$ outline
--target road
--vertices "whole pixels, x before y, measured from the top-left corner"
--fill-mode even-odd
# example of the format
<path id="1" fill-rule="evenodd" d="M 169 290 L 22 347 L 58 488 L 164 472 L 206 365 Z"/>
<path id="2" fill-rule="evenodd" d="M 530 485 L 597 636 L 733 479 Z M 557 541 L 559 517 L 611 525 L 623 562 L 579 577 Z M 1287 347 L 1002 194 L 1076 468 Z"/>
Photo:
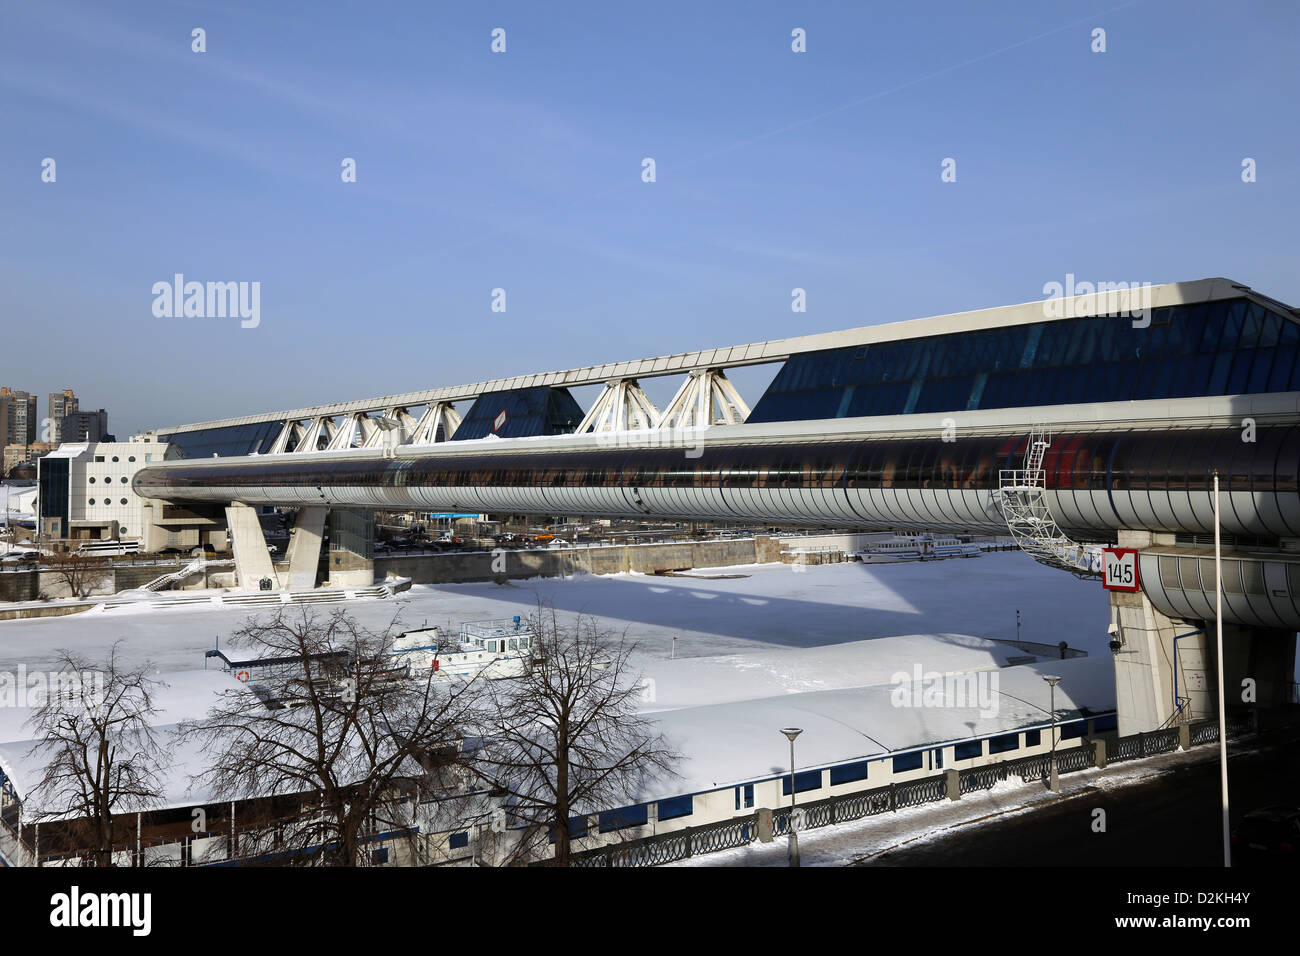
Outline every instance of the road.
<path id="1" fill-rule="evenodd" d="M 1222 866 L 1219 766 L 1216 750 L 1214 759 L 1174 768 L 1150 782 L 1111 789 L 1093 787 L 1042 809 L 996 821 L 985 821 L 924 842 L 854 860 L 855 865 L 930 866 Z M 1268 740 L 1265 749 L 1230 757 L 1229 766 L 1231 824 L 1250 809 L 1279 804 L 1300 805 L 1300 773 L 1295 772 L 1300 756 L 1300 739 L 1293 731 Z M 1094 832 L 1095 810 L 1105 810 L 1105 832 Z"/>

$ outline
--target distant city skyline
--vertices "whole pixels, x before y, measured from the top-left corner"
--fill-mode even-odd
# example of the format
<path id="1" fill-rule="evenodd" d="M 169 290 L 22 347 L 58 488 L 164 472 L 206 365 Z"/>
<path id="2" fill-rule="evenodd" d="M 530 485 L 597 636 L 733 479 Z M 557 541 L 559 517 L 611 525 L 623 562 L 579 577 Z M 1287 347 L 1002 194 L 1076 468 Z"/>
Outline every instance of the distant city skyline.
<path id="1" fill-rule="evenodd" d="M 507 3 L 457 9 L 398 2 L 366 6 L 150 3 L 119 7 L 56 1 L 9 7 L 0 41 L 0 102 L 8 133 L 0 149 L 0 307 L 5 337 L 2 382 L 67 385 L 110 411 L 119 438 L 155 427 L 1025 302 L 1070 275 L 1093 281 L 1166 282 L 1225 275 L 1295 306 L 1300 135 L 1293 120 L 1300 84 L 1293 65 L 1300 11 L 1285 4 L 1013 2 L 990 9 L 957 4 L 883 10 L 770 3 L 636 7 Z M 734 380 L 752 405 L 775 369 L 740 370 Z M 203 285 L 191 303 L 174 277 Z M 791 311 L 793 289 L 805 290 L 806 312 Z M 493 29 L 505 30 L 505 52 L 493 53 Z M 672 384 L 647 385 L 661 404 Z"/>

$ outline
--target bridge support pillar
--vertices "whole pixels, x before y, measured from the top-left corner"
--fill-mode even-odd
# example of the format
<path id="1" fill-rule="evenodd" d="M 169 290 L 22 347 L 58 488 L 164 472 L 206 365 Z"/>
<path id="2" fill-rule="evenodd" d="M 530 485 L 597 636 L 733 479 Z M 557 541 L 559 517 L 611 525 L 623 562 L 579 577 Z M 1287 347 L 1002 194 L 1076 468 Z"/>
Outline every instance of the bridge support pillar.
<path id="1" fill-rule="evenodd" d="M 374 584 L 373 544 L 374 540 L 374 515 L 370 511 L 358 509 L 330 509 L 329 514 L 329 585 L 339 587 L 368 587 Z"/>
<path id="2" fill-rule="evenodd" d="M 1119 631 L 1112 634 L 1119 732 L 1123 737 L 1188 721 L 1217 718 L 1217 673 L 1215 621 L 1171 619 L 1155 608 L 1144 593 L 1112 591 L 1110 595 L 1112 623 Z M 1229 713 L 1258 706 L 1277 707 L 1290 701 L 1294 693 L 1293 677 L 1296 658 L 1296 633 L 1281 630 L 1224 624 L 1225 703 Z"/>
<path id="3" fill-rule="evenodd" d="M 309 589 L 315 586 L 327 511 L 324 506 L 312 506 L 299 509 L 288 548 L 288 587 L 292 589 Z"/>
<path id="4" fill-rule="evenodd" d="M 276 577 L 260 522 L 255 509 L 243 503 L 234 502 L 225 511 L 236 569 L 236 581 L 238 589 L 245 591 L 256 591 L 260 589 L 261 581 L 268 578 L 275 583 Z"/>
<path id="5" fill-rule="evenodd" d="M 1204 622 L 1173 621 L 1155 608 L 1143 592 L 1110 591 L 1113 634 L 1111 645 L 1114 656 L 1119 735 L 1123 736 L 1155 730 L 1182 720 L 1207 718 L 1217 713 L 1213 635 L 1205 631 Z"/>

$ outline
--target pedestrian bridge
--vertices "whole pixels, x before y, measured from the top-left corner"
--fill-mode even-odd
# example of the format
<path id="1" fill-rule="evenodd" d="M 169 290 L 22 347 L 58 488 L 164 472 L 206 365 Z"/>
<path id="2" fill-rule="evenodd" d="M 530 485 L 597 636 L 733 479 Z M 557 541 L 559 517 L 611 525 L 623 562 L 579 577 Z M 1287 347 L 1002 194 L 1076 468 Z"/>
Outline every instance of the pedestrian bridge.
<path id="1" fill-rule="evenodd" d="M 1143 551 L 1141 592 L 1111 597 L 1122 730 L 1127 733 L 1208 712 L 1204 637 L 1177 642 L 1213 607 L 1214 584 L 1177 554 L 1214 533 L 1214 476 L 1220 483 L 1221 527 L 1243 597 L 1225 603 L 1225 622 L 1242 628 L 1233 645 L 1269 674 L 1291 673 L 1300 608 L 1300 319 L 1298 310 L 1225 278 L 1136 289 L 1112 298 L 1081 296 L 731 348 L 156 430 L 151 437 L 169 443 L 168 461 L 140 469 L 132 486 L 142 497 L 186 505 L 266 505 L 299 509 L 317 523 L 326 511 L 418 510 L 788 523 L 855 528 L 1013 533 L 1035 559 L 1079 572 L 1088 546 L 1118 544 Z M 768 390 L 750 410 L 725 377 L 730 366 L 782 361 Z M 635 379 L 662 374 L 687 376 L 675 399 L 661 412 L 646 399 Z M 567 392 L 568 386 L 605 380 L 605 393 L 585 413 Z M 455 399 L 474 400 L 463 420 L 448 405 Z"/>

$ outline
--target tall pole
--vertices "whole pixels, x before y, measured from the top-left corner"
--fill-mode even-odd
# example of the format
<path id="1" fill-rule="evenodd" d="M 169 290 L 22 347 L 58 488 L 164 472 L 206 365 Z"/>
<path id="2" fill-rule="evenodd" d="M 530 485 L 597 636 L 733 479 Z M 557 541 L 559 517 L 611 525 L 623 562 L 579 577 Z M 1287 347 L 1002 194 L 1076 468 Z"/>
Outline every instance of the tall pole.
<path id="1" fill-rule="evenodd" d="M 794 751 L 794 738 L 790 737 L 790 755 L 791 777 L 791 819 L 793 828 L 793 817 L 796 801 L 796 791 L 794 775 L 795 774 Z"/>
<path id="2" fill-rule="evenodd" d="M 1050 683 L 1050 701 L 1049 705 L 1051 709 L 1051 738 L 1050 758 L 1051 766 L 1050 770 L 1051 774 L 1051 786 L 1054 791 L 1057 785 L 1057 772 L 1055 752 L 1057 740 L 1056 729 L 1056 713 L 1054 703 L 1054 698 L 1055 682 Z"/>
<path id="3" fill-rule="evenodd" d="M 794 736 L 790 736 L 791 797 L 791 810 L 789 824 L 790 835 L 789 854 L 789 865 L 794 868 L 800 865 L 796 827 L 795 811 L 796 801 L 795 766 L 794 757 Z"/>
<path id="4" fill-rule="evenodd" d="M 1231 867 L 1231 842 L 1229 816 L 1229 800 L 1226 737 L 1225 687 L 1222 603 L 1219 476 L 1217 468 L 1214 473 L 1214 515 L 1216 615 L 1216 636 L 1219 732 L 1223 854 L 1225 868 Z"/>
<path id="5" fill-rule="evenodd" d="M 787 737 L 790 743 L 790 785 L 791 807 L 788 828 L 790 838 L 789 847 L 789 865 L 797 868 L 800 864 L 797 834 L 795 824 L 796 792 L 794 752 L 794 740 L 802 732 L 802 728 L 788 727 L 781 729 L 781 733 Z"/>
<path id="6" fill-rule="evenodd" d="M 1055 687 L 1061 678 L 1055 675 L 1043 675 L 1043 679 L 1049 684 L 1049 705 L 1051 712 L 1051 735 L 1049 765 L 1049 789 L 1054 792 L 1059 792 L 1059 779 L 1055 753 L 1057 741 L 1056 722 L 1056 713 L 1054 701 L 1054 695 Z"/>

